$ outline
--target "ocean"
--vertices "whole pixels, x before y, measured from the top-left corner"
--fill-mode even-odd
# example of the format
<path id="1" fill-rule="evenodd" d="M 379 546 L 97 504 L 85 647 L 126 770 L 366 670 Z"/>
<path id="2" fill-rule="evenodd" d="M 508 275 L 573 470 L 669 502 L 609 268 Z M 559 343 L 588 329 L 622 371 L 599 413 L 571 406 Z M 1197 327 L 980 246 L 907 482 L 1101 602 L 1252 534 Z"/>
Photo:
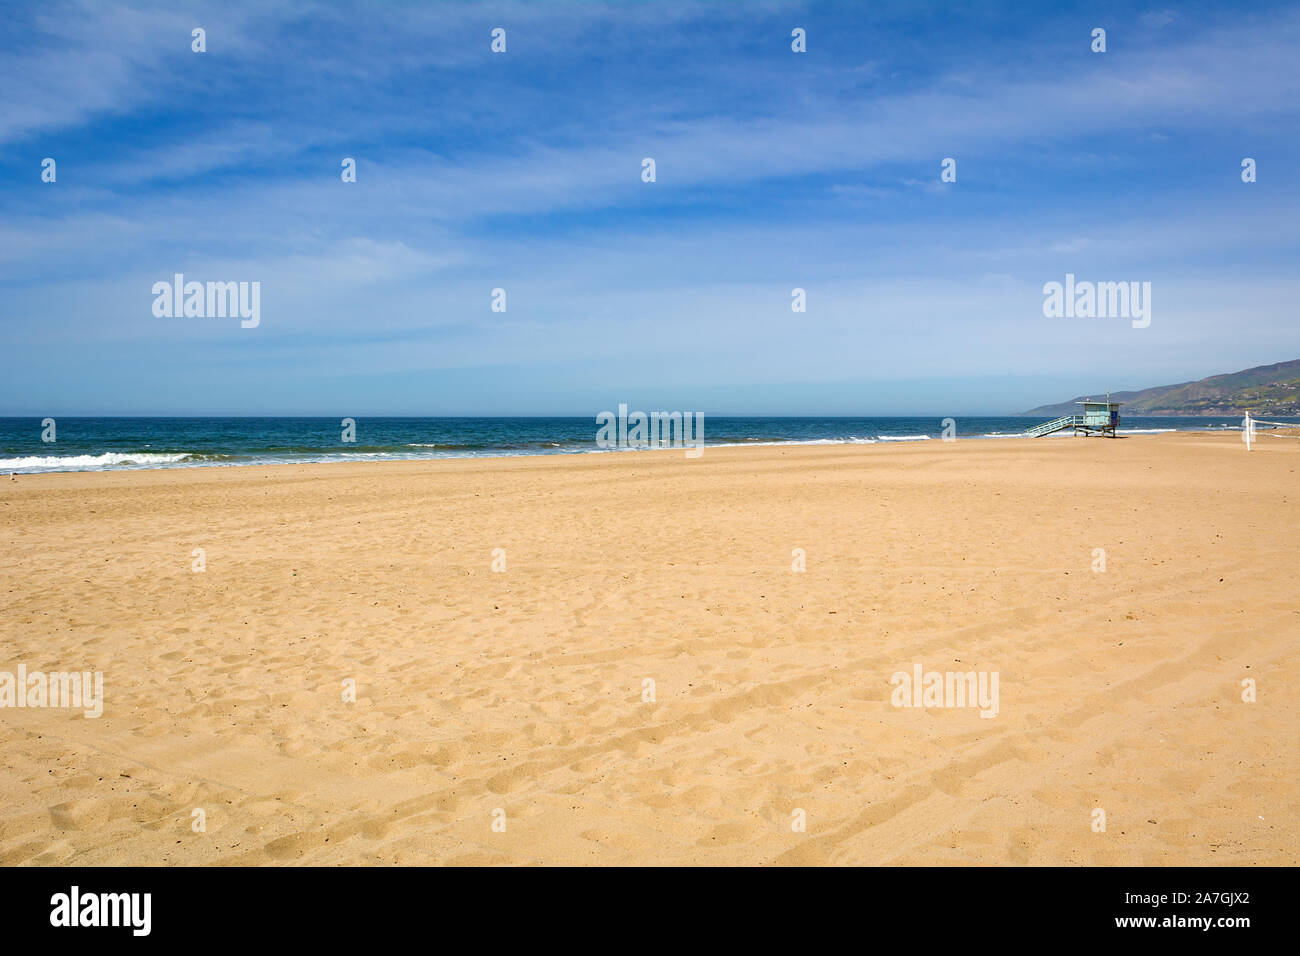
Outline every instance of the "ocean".
<path id="1" fill-rule="evenodd" d="M 356 417 L 354 442 L 343 442 L 343 419 L 310 417 L 60 417 L 54 420 L 51 442 L 41 440 L 52 431 L 40 418 L 0 418 L 0 474 L 345 461 L 405 460 L 584 453 L 627 452 L 626 448 L 599 448 L 595 416 L 589 417 Z M 704 415 L 704 447 L 789 444 L 865 444 L 938 440 L 943 436 L 944 420 L 939 417 L 714 417 Z M 1241 418 L 1123 417 L 1119 435 L 1162 432 L 1240 430 Z M 954 418 L 957 440 L 1018 437 L 1041 418 L 972 416 Z"/>

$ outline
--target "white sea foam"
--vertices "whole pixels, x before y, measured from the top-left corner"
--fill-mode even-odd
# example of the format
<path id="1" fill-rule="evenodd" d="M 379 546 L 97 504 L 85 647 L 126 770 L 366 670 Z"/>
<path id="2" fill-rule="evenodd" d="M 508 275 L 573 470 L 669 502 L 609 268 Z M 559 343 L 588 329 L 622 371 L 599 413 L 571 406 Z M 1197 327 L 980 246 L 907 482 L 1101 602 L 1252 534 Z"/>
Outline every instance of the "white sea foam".
<path id="1" fill-rule="evenodd" d="M 848 437 L 850 438 L 787 440 L 757 441 L 748 440 L 741 442 L 719 442 L 706 444 L 705 448 L 744 447 L 772 447 L 818 445 L 875 444 L 877 439 L 868 438 Z"/>
<path id="2" fill-rule="evenodd" d="M 877 436 L 877 440 L 882 441 L 910 441 L 929 440 L 931 436 L 925 435 L 893 436 L 885 436 Z"/>
<path id="3" fill-rule="evenodd" d="M 118 466 L 156 466 L 189 460 L 191 456 L 185 453 L 104 453 L 97 455 L 33 456 L 0 459 L 0 472 L 98 470 Z"/>

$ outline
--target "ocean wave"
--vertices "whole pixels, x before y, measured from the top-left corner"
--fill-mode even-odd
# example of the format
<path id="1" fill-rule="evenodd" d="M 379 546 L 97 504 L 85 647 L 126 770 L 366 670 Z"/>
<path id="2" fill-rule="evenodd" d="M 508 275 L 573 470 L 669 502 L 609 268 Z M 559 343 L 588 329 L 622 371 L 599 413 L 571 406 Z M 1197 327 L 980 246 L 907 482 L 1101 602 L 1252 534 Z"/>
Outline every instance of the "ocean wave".
<path id="1" fill-rule="evenodd" d="M 586 446 L 586 442 L 571 440 L 566 441 L 538 440 L 536 441 L 516 441 L 457 443 L 419 443 L 413 442 L 398 446 L 377 446 L 358 449 L 366 451 L 378 451 L 399 450 L 405 448 L 422 448 L 447 451 L 515 450 L 571 447 L 575 448 Z"/>
<path id="2" fill-rule="evenodd" d="M 117 466 L 152 466 L 199 460 L 211 460 L 217 456 L 204 456 L 185 453 L 152 453 L 132 452 L 120 453 L 112 452 L 94 455 L 32 456 L 0 459 L 0 471 L 11 471 L 55 470 L 60 471 L 83 470 L 96 470 Z"/>
<path id="3" fill-rule="evenodd" d="M 876 437 L 881 441 L 910 441 L 929 440 L 931 436 L 925 435 L 891 436 L 886 436 L 882 435 Z"/>
<path id="4" fill-rule="evenodd" d="M 706 442 L 705 448 L 742 447 L 812 446 L 858 444 L 875 444 L 877 439 L 869 438 L 847 437 L 845 438 L 796 439 L 775 439 L 757 440 L 745 439 L 740 441 L 722 440 Z"/>

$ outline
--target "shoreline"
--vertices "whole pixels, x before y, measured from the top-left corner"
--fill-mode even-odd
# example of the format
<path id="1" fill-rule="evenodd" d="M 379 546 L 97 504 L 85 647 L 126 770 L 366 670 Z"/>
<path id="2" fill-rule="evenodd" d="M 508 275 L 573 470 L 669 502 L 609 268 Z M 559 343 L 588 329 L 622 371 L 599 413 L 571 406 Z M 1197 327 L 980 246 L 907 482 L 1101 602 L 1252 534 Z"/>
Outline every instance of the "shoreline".
<path id="1" fill-rule="evenodd" d="M 680 455 L 691 449 L 686 445 L 651 448 L 577 449 L 564 451 L 434 455 L 399 457 L 400 453 L 376 453 L 374 457 L 336 458 L 323 459 L 306 456 L 300 461 L 208 461 L 102 467 L 50 468 L 34 471 L 13 471 L 11 467 L 0 468 L 0 480 L 13 475 L 24 478 L 53 474 L 115 474 L 140 472 L 269 467 L 291 467 L 313 465 L 379 464 L 562 458 L 645 453 L 674 453 Z M 861 448 L 879 445 L 887 447 L 938 444 L 943 445 L 995 442 L 1040 441 L 1025 435 L 981 435 L 955 438 L 951 441 L 928 437 L 880 437 L 875 439 L 762 441 L 707 444 L 703 446 L 704 453 L 741 449 L 798 448 Z M 1119 433 L 1118 440 L 1153 438 L 1159 435 L 1215 436 L 1240 434 L 1228 428 L 1201 429 L 1141 429 Z M 1060 433 L 1042 437 L 1054 441 L 1100 437 Z M 141 452 L 138 454 L 191 454 L 176 452 Z M 338 452 L 339 455 L 367 455 L 363 453 Z"/>

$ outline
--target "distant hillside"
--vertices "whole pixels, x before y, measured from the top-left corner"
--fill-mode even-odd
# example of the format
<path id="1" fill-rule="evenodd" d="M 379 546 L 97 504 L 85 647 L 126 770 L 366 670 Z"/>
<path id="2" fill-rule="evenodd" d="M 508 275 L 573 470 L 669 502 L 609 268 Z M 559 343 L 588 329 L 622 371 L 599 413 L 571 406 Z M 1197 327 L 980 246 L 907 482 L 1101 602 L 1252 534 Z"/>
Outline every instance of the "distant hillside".
<path id="1" fill-rule="evenodd" d="M 1248 410 L 1257 417 L 1278 416 L 1300 416 L 1300 359 L 1213 376 L 1194 382 L 1155 387 L 1136 391 L 1111 393 L 1111 400 L 1125 403 L 1121 415 L 1174 416 L 1240 416 Z M 1077 401 L 1085 399 L 1105 400 L 1103 391 L 1064 402 L 1037 407 L 1022 414 L 1051 418 L 1078 413 Z"/>

